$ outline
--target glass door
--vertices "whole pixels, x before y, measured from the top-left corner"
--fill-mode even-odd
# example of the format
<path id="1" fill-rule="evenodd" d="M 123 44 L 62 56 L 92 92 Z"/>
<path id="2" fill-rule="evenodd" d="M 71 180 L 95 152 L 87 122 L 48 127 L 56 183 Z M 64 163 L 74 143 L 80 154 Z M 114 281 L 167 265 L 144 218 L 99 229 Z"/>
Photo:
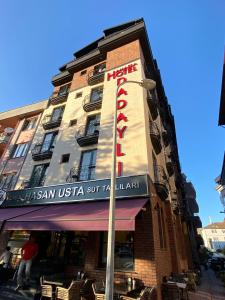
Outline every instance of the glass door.
<path id="1" fill-rule="evenodd" d="M 82 153 L 82 156 L 80 165 L 79 180 L 88 180 L 95 179 L 95 175 L 96 159 L 97 150 L 95 149 L 96 150 L 87 151 Z"/>
<path id="2" fill-rule="evenodd" d="M 52 148 L 54 147 L 56 138 L 58 132 L 50 132 L 52 133 L 47 133 L 44 138 L 44 139 L 41 149 L 41 153 L 46 152 L 47 152 Z"/>
<path id="3" fill-rule="evenodd" d="M 42 186 L 44 183 L 45 176 L 47 172 L 49 165 L 50 164 L 41 164 L 43 165 L 38 165 L 34 166 L 34 167 L 30 180 L 29 185 L 30 189 L 32 187 Z"/>
<path id="4" fill-rule="evenodd" d="M 54 121 L 52 122 L 60 120 L 62 116 L 64 110 L 64 106 L 60 106 L 62 107 L 58 107 L 54 109 L 51 117 L 51 121 Z"/>

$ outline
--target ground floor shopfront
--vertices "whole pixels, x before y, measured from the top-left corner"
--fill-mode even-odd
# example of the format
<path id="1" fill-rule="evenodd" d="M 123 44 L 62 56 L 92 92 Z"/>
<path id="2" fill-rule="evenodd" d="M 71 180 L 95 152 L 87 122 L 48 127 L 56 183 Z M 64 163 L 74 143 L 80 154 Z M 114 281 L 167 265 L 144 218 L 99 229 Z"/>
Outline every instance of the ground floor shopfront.
<path id="1" fill-rule="evenodd" d="M 36 263 L 48 272 L 63 272 L 75 274 L 79 271 L 84 271 L 88 276 L 97 280 L 105 279 L 105 273 L 108 221 L 108 200 L 92 201 L 31 206 L 9 207 L 0 209 L 1 233 L 0 240 L 2 248 L 8 244 L 17 246 L 17 255 L 23 241 L 28 238 L 30 234 L 35 236 L 39 245 L 39 254 Z M 116 215 L 115 270 L 115 281 L 126 281 L 129 276 L 140 280 L 147 286 L 158 285 L 158 299 L 160 299 L 160 288 L 163 276 L 167 276 L 172 272 L 178 272 L 182 269 L 188 269 L 188 259 L 185 250 L 185 241 L 181 231 L 176 237 L 172 215 L 169 211 L 169 204 L 164 204 L 157 196 L 135 198 L 121 198 L 116 201 Z M 176 245 L 179 240 L 180 246 Z"/>

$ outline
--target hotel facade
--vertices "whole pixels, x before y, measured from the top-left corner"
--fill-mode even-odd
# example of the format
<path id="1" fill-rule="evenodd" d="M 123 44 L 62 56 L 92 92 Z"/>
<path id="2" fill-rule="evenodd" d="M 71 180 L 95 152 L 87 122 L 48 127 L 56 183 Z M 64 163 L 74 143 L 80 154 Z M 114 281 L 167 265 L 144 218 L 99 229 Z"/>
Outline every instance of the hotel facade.
<path id="1" fill-rule="evenodd" d="M 74 59 L 60 67 L 60 73 L 52 77 L 53 93 L 48 99 L 34 104 L 0 114 L 2 136 L 9 135 L 7 142 L 1 143 L 1 197 L 2 203 L 0 211 L 1 231 L 1 251 L 8 243 L 18 248 L 17 239 L 24 240 L 31 234 L 35 234 L 39 243 L 39 258 L 55 258 L 62 263 L 66 272 L 74 273 L 78 270 L 83 270 L 91 277 L 98 279 L 105 279 L 109 197 L 112 155 L 114 104 L 117 98 L 117 122 L 116 169 L 117 174 L 116 189 L 116 207 L 115 280 L 123 280 L 130 276 L 139 279 L 147 286 L 157 285 L 158 299 L 162 299 L 160 289 L 163 276 L 193 268 L 198 261 L 197 252 L 198 245 L 191 240 L 196 237 L 192 234 L 199 225 L 198 209 L 195 197 L 187 196 L 185 189 L 185 180 L 180 167 L 174 120 L 163 86 L 157 61 L 153 58 L 143 18 L 128 23 L 104 30 L 104 36 L 74 53 Z M 153 79 L 156 83 L 156 89 L 149 91 L 130 81 L 141 82 L 145 78 Z M 117 86 L 126 81 L 121 87 L 116 96 Z"/>

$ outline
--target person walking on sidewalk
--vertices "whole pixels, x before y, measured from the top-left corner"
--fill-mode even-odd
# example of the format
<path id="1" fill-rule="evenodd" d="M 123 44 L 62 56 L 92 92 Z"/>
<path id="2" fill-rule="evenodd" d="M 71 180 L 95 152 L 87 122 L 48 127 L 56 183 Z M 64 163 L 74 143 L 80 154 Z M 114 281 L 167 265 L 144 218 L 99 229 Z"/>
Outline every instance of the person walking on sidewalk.
<path id="1" fill-rule="evenodd" d="M 25 286 L 29 285 L 30 275 L 31 271 L 31 267 L 33 260 L 36 256 L 38 253 L 38 245 L 34 236 L 31 236 L 28 242 L 25 243 L 22 248 L 21 253 L 22 258 L 21 259 L 19 266 L 17 277 L 17 286 L 16 290 L 21 289 L 19 288 L 24 288 L 23 273 L 25 268 Z"/>

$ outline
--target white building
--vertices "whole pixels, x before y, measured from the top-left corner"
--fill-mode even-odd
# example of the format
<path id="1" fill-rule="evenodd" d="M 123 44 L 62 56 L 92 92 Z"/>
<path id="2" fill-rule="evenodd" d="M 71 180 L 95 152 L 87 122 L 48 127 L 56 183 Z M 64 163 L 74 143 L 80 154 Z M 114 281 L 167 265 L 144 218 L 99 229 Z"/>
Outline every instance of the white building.
<path id="1" fill-rule="evenodd" d="M 199 228 L 199 233 L 200 233 L 204 241 L 205 246 L 210 250 L 212 250 L 223 249 L 225 246 L 225 219 L 223 222 L 219 222 L 213 223 L 204 227 L 200 229 Z"/>

